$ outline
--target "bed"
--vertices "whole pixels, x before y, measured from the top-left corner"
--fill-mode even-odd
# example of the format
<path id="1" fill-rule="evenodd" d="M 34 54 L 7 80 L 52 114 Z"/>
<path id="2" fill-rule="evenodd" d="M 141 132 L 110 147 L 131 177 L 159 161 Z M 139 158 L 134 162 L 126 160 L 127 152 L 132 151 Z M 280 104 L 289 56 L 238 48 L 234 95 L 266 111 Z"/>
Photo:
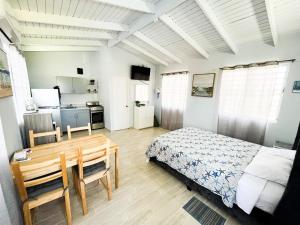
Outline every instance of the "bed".
<path id="1" fill-rule="evenodd" d="M 296 151 L 275 149 L 265 147 L 255 144 L 206 131 L 198 128 L 189 127 L 166 133 L 156 138 L 151 144 L 146 152 L 146 156 L 157 163 L 171 171 L 188 184 L 198 185 L 202 189 L 207 189 L 214 196 L 218 196 L 226 207 L 231 208 L 237 206 L 247 214 L 258 208 L 269 214 L 273 213 L 284 192 L 285 188 L 293 163 Z M 278 169 L 270 170 L 266 169 L 266 166 L 272 166 Z M 278 171 L 281 173 L 277 176 Z M 277 181 L 274 177 L 278 177 Z"/>

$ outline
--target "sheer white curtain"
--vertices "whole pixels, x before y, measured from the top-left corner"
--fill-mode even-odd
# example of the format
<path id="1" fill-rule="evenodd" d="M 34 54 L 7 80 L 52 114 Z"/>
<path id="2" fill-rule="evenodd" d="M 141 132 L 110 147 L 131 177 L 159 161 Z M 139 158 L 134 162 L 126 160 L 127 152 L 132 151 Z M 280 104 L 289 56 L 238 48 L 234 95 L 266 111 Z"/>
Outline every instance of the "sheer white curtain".
<path id="1" fill-rule="evenodd" d="M 289 63 L 281 63 L 276 65 L 256 66 L 245 68 L 239 68 L 232 70 L 224 70 L 222 74 L 219 111 L 218 133 L 256 143 L 263 144 L 267 123 L 276 121 L 279 113 L 284 88 L 289 68 Z"/>
<path id="2" fill-rule="evenodd" d="M 182 128 L 183 124 L 183 113 L 185 109 L 186 103 L 187 92 L 188 84 L 188 73 L 184 72 L 185 73 L 177 73 L 169 75 L 164 75 L 162 79 L 162 93 L 161 91 L 162 99 L 162 114 L 161 112 L 162 120 L 162 127 L 169 130 L 173 130 L 177 129 Z"/>
<path id="3" fill-rule="evenodd" d="M 17 118 L 23 139 L 24 142 L 24 136 L 25 138 L 24 131 L 24 124 L 23 115 L 26 110 L 26 103 L 30 101 L 31 96 L 30 91 L 30 87 L 27 69 L 25 59 L 18 51 L 15 46 L 11 45 L 9 48 L 8 54 L 8 58 L 11 76 L 12 81 L 13 93 Z"/>

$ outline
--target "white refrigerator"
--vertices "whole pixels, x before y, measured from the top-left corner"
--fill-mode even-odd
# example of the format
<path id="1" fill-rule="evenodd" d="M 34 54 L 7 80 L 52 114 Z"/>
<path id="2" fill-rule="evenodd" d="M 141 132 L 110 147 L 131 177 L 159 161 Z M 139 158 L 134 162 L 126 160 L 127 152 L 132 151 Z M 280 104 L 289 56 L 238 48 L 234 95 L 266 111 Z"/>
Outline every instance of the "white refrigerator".
<path id="1" fill-rule="evenodd" d="M 58 91 L 57 89 L 31 89 L 32 97 L 34 102 L 37 106 L 40 113 L 51 113 L 53 121 L 57 127 L 61 127 L 61 120 L 60 107 L 60 103 Z"/>

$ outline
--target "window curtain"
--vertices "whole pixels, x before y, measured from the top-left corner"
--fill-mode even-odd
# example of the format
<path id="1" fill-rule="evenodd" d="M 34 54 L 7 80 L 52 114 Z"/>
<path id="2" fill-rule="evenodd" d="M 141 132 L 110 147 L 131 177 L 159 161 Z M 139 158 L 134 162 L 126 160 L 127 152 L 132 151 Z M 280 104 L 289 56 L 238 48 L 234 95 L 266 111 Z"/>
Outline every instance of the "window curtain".
<path id="1" fill-rule="evenodd" d="M 23 141 L 23 143 L 25 139 L 24 122 L 23 115 L 26 110 L 26 103 L 30 102 L 31 96 L 30 91 L 30 87 L 27 69 L 25 59 L 22 55 L 16 48 L 15 46 L 11 45 L 10 45 L 8 53 L 8 58 L 11 76 L 12 82 L 14 102 L 15 102 L 15 106 L 16 114 L 21 133 Z"/>
<path id="2" fill-rule="evenodd" d="M 282 63 L 278 64 L 261 66 L 251 66 L 247 68 L 238 68 L 231 70 L 223 70 L 221 84 L 219 112 L 218 125 L 218 133 L 228 136 L 259 144 L 263 144 L 266 129 L 268 122 L 275 122 L 279 113 L 283 92 L 290 63 Z"/>
<path id="3" fill-rule="evenodd" d="M 188 75 L 187 71 L 182 73 L 176 73 L 169 75 L 163 75 L 162 82 L 162 110 L 161 114 L 162 118 L 162 127 L 169 130 L 175 130 L 183 127 L 183 113 L 185 109 L 186 103 L 187 92 L 188 82 Z"/>

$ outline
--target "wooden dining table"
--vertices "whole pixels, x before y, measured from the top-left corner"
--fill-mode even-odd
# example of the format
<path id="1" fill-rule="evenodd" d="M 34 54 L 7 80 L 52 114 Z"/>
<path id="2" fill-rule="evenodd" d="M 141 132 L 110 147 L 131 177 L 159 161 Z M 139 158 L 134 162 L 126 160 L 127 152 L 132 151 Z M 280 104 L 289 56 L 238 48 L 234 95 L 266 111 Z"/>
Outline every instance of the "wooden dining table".
<path id="1" fill-rule="evenodd" d="M 64 140 L 59 142 L 47 144 L 39 145 L 31 148 L 30 147 L 31 151 L 28 155 L 29 160 L 26 161 L 26 164 L 30 164 L 31 161 L 34 164 L 35 159 L 42 157 L 53 156 L 51 155 L 58 154 L 62 152 L 65 153 L 67 169 L 68 168 L 72 167 L 78 164 L 77 154 L 78 148 L 86 149 L 93 148 L 102 145 L 104 141 L 108 139 L 105 135 L 101 134 L 93 134 L 93 135 L 76 138 L 73 138 L 69 140 Z M 110 141 L 110 154 L 114 155 L 115 161 L 115 188 L 119 188 L 119 146 L 116 144 Z"/>

